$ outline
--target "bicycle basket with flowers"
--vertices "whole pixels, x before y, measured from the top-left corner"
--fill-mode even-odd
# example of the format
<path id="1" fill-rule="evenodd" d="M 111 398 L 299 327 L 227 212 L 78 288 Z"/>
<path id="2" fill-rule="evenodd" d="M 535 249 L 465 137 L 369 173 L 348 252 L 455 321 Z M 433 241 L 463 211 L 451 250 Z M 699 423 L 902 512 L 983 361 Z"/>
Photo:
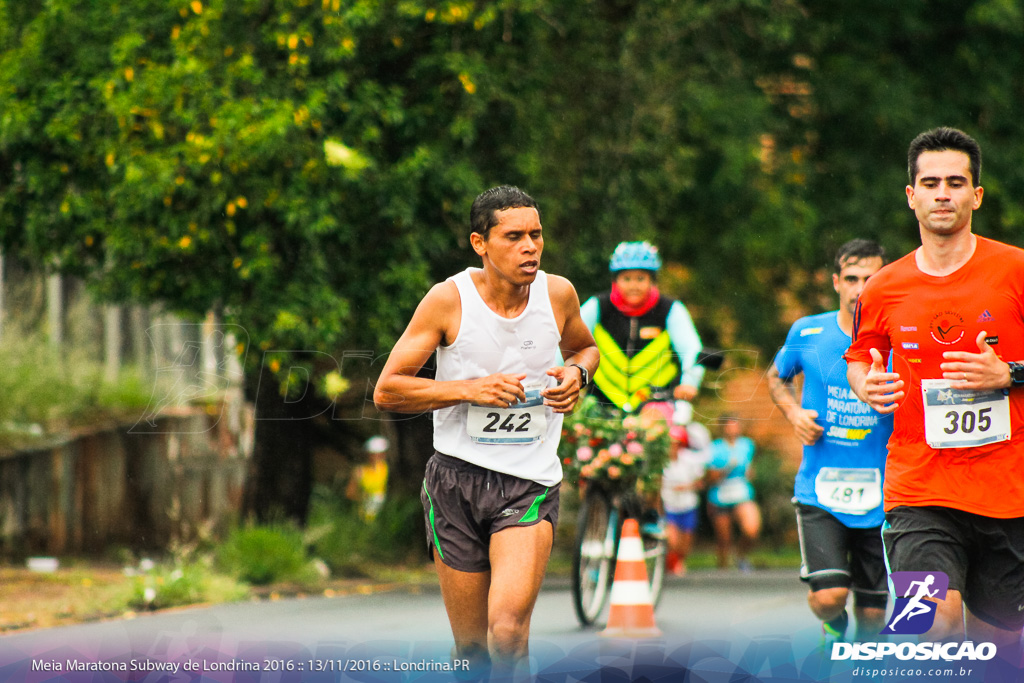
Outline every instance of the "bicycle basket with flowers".
<path id="1" fill-rule="evenodd" d="M 582 480 L 599 481 L 611 488 L 627 489 L 636 486 L 647 494 L 659 491 L 661 475 L 667 462 L 671 443 L 665 419 L 655 411 L 642 411 L 640 415 L 626 415 L 600 404 L 590 395 L 583 399 L 575 412 L 564 419 L 558 451 L 566 480 L 575 484 Z"/>

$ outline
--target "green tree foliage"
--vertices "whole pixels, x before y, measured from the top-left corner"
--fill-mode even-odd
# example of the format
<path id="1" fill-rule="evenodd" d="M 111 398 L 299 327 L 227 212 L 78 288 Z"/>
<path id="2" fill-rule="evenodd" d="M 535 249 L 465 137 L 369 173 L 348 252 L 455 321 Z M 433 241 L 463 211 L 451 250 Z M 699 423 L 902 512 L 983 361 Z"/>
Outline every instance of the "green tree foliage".
<path id="1" fill-rule="evenodd" d="M 172 309 L 199 316 L 209 309 L 244 327 L 256 348 L 247 355 L 252 386 L 271 396 L 265 415 L 303 417 L 324 413 L 308 401 L 273 406 L 273 373 L 285 391 L 301 396 L 308 387 L 287 383 L 294 365 L 304 365 L 320 377 L 337 367 L 348 350 L 387 348 L 432 280 L 431 265 L 450 265 L 464 208 L 483 183 L 464 151 L 483 109 L 468 71 L 474 58 L 458 47 L 461 35 L 476 36 L 495 15 L 470 11 L 471 5 L 360 2 L 152 0 L 128 3 L 58 0 L 33 6 L 0 6 L 2 49 L 0 153 L 3 171 L 0 207 L 4 249 L 50 267 L 85 276 L 96 291 L 108 299 L 163 302 Z M 295 476 L 256 479 L 306 482 L 291 492 L 308 490 L 309 441 L 296 443 L 297 455 L 281 459 L 281 451 L 259 458 L 264 464 L 297 462 Z M 271 484 L 260 496 L 271 501 L 287 497 Z M 278 427 L 261 420 L 257 428 L 270 432 Z M 280 415 L 297 408 L 307 415 Z"/>
<path id="2" fill-rule="evenodd" d="M 739 265 L 760 252 L 741 236 L 752 227 L 765 245 L 772 226 L 754 225 L 789 199 L 756 186 L 773 184 L 759 155 L 774 108 L 762 98 L 750 57 L 785 47 L 787 14 L 772 3 L 751 1 L 709 9 L 698 3 L 587 2 L 580 6 L 535 0 L 495 3 L 227 0 L 141 0 L 131 3 L 54 0 L 0 5 L 3 188 L 0 193 L 3 248 L 54 268 L 84 276 L 105 299 L 164 302 L 169 308 L 198 315 L 210 309 L 245 328 L 256 351 L 247 355 L 256 387 L 267 371 L 297 395 L 305 389 L 285 382 L 298 362 L 327 373 L 347 349 L 387 349 L 429 284 L 468 262 L 465 213 L 473 195 L 499 181 L 520 183 L 541 199 L 551 234 L 551 268 L 580 278 L 582 294 L 606 284 L 604 260 L 617 240 L 642 236 L 664 241 L 668 254 L 743 287 L 745 268 L 724 268 L 720 253 Z M 297 479 L 308 479 L 308 458 L 301 458 Z"/>
<path id="3" fill-rule="evenodd" d="M 811 67 L 804 76 L 813 93 L 811 114 L 804 119 L 815 170 L 808 178 L 809 188 L 820 206 L 817 237 L 833 249 L 846 239 L 856 236 L 873 236 L 887 246 L 892 256 L 901 256 L 919 245 L 919 235 L 902 188 L 908 183 L 906 153 L 910 141 L 921 131 L 943 125 L 961 128 L 978 139 L 985 155 L 982 182 L 986 189 L 983 206 L 974 216 L 975 232 L 1012 243 L 1019 242 L 1024 223 L 1024 204 L 1010 189 L 1024 181 L 1024 171 L 1017 162 L 1024 134 L 1024 124 L 1019 115 L 1024 93 L 1024 65 L 1019 47 L 1024 28 L 1024 5 L 1018 0 L 976 0 L 972 2 L 930 2 L 887 3 L 878 1 L 859 3 L 856 9 L 837 3 L 810 3 L 801 43 Z"/>
<path id="4" fill-rule="evenodd" d="M 687 266 L 693 277 L 682 295 L 702 313 L 697 322 L 712 339 L 720 318 L 742 322 L 743 340 L 759 339 L 778 326 L 774 300 L 749 295 L 774 279 L 782 281 L 790 249 L 808 251 L 805 237 L 815 218 L 804 193 L 805 159 L 799 152 L 807 145 L 793 128 L 790 100 L 769 98 L 768 92 L 792 72 L 793 43 L 802 14 L 794 2 L 751 0 L 740 2 L 634 2 L 534 3 L 530 14 L 505 23 L 501 44 L 490 61 L 492 78 L 502 73 L 507 95 L 491 106 L 486 141 L 494 161 L 487 178 L 519 180 L 541 199 L 549 235 L 547 268 L 570 275 L 583 297 L 610 286 L 606 260 L 619 240 L 647 238 L 658 243 L 671 261 Z"/>
<path id="5" fill-rule="evenodd" d="M 608 286 L 606 258 L 620 239 L 653 239 L 683 274 L 676 282 L 707 340 L 773 351 L 784 333 L 779 292 L 797 290 L 797 301 L 816 301 L 822 286 L 806 274 L 827 264 L 836 246 L 852 236 L 877 236 L 898 256 L 913 246 L 917 235 L 902 195 L 905 146 L 919 130 L 936 124 L 957 125 L 977 135 L 988 154 L 979 232 L 1008 240 L 1020 231 L 1024 210 L 1009 189 L 1023 172 L 1013 162 L 1021 137 L 1020 0 L 806 3 L 790 0 L 620 0 L 471 2 L 464 0 L 0 0 L 0 243 L 7 253 L 84 277 L 106 299 L 157 303 L 198 316 L 211 309 L 248 331 L 252 388 L 280 385 L 297 397 L 305 387 L 285 380 L 295 364 L 331 381 L 330 397 L 350 378 L 371 377 L 429 285 L 476 261 L 468 247 L 466 211 L 476 193 L 499 182 L 518 183 L 540 200 L 548 236 L 545 268 L 571 277 L 583 297 Z M 307 398 L 269 408 L 320 413 L 324 400 Z M 309 457 L 276 459 L 303 463 L 295 477 L 308 480 Z M 279 433 L 274 448 L 286 449 L 290 438 Z"/>
<path id="6" fill-rule="evenodd" d="M 391 338 L 429 281 L 430 257 L 442 259 L 458 220 L 452 212 L 480 183 L 473 169 L 448 151 L 461 143 L 444 131 L 468 94 L 442 49 L 432 64 L 414 59 L 404 42 L 416 42 L 429 52 L 446 31 L 434 29 L 419 7 L 381 7 L 378 3 L 170 2 L 98 3 L 64 0 L 50 3 L 23 26 L 5 52 L 3 99 L 13 104 L 4 121 L 4 149 L 12 175 L 4 190 L 3 214 L 5 246 L 85 276 L 108 298 L 166 302 L 173 309 L 200 313 L 211 308 L 244 325 L 263 348 L 335 351 L 340 340 L 374 347 Z"/>

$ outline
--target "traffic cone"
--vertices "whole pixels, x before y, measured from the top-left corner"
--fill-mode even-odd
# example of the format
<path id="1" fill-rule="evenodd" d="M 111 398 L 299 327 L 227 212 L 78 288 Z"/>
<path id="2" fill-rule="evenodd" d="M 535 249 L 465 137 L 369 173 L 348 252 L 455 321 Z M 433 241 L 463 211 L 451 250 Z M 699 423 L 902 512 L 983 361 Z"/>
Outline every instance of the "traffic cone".
<path id="1" fill-rule="evenodd" d="M 607 627 L 599 634 L 604 637 L 627 638 L 638 638 L 657 637 L 662 634 L 654 622 L 654 608 L 643 555 L 643 545 L 640 537 L 638 522 L 630 517 L 624 521 L 617 557 L 614 579 L 611 590 L 609 615 Z"/>

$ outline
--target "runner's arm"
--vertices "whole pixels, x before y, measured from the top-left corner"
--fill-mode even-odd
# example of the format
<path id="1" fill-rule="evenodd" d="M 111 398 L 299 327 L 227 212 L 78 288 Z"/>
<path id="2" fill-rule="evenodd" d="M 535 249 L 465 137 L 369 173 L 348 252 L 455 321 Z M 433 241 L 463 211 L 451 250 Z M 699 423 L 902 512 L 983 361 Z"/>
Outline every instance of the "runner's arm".
<path id="1" fill-rule="evenodd" d="M 711 452 L 711 456 L 707 464 L 705 472 L 705 480 L 709 486 L 713 486 L 722 481 L 735 466 L 735 462 L 725 450 L 720 450 L 717 440 L 711 444 L 710 448 Z"/>
<path id="2" fill-rule="evenodd" d="M 797 396 L 791 379 L 783 379 L 780 375 L 777 366 L 773 363 L 768 371 L 768 388 L 772 399 L 793 427 L 796 434 L 803 445 L 809 446 L 814 444 L 822 436 L 824 429 L 814 420 L 819 416 L 816 411 L 803 408 Z"/>
<path id="3" fill-rule="evenodd" d="M 892 353 L 891 337 L 888 332 L 890 325 L 884 314 L 884 307 L 878 302 L 873 301 L 872 295 L 879 280 L 871 278 L 858 300 L 854 317 L 853 340 L 844 355 L 848 365 L 847 378 L 851 389 L 859 399 L 881 414 L 893 413 L 905 397 L 904 382 L 896 372 L 887 372 L 886 360 Z"/>
<path id="4" fill-rule="evenodd" d="M 1012 384 L 1009 365 L 998 357 L 992 348 L 986 341 L 987 332 L 983 330 L 977 335 L 976 342 L 980 353 L 958 352 L 943 352 L 943 363 L 939 366 L 943 373 L 943 378 L 955 381 L 957 388 L 972 390 L 1008 389 Z"/>
<path id="5" fill-rule="evenodd" d="M 460 309 L 457 289 L 453 283 L 445 282 L 434 286 L 419 304 L 407 328 L 391 352 L 374 390 L 374 403 L 379 410 L 414 414 L 452 406 L 468 401 L 481 405 L 504 407 L 517 400 L 526 400 L 522 384 L 525 375 L 499 373 L 472 380 L 443 382 L 415 376 L 437 348 L 444 342 L 452 311 Z"/>
<path id="6" fill-rule="evenodd" d="M 859 399 L 881 414 L 888 414 L 895 411 L 905 396 L 903 389 L 904 383 L 899 374 L 886 372 L 886 366 L 879 351 L 871 347 L 870 352 L 872 360 L 870 364 L 862 361 L 848 360 L 848 368 L 847 377 L 851 388 Z"/>

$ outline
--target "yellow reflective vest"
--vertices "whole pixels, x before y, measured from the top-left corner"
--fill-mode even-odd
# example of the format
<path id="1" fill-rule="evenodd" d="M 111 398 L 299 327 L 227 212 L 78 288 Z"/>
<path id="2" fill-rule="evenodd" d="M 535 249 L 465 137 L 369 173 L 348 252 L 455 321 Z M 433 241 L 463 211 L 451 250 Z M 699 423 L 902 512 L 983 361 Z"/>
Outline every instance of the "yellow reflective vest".
<path id="1" fill-rule="evenodd" d="M 598 398 L 609 402 L 629 413 L 650 396 L 652 389 L 673 386 L 677 383 L 681 369 L 674 352 L 666 325 L 667 316 L 674 300 L 663 296 L 651 310 L 641 316 L 631 317 L 623 314 L 611 303 L 609 295 L 599 296 L 600 319 L 592 332 L 601 356 L 600 365 L 594 377 L 594 384 L 599 392 Z"/>

